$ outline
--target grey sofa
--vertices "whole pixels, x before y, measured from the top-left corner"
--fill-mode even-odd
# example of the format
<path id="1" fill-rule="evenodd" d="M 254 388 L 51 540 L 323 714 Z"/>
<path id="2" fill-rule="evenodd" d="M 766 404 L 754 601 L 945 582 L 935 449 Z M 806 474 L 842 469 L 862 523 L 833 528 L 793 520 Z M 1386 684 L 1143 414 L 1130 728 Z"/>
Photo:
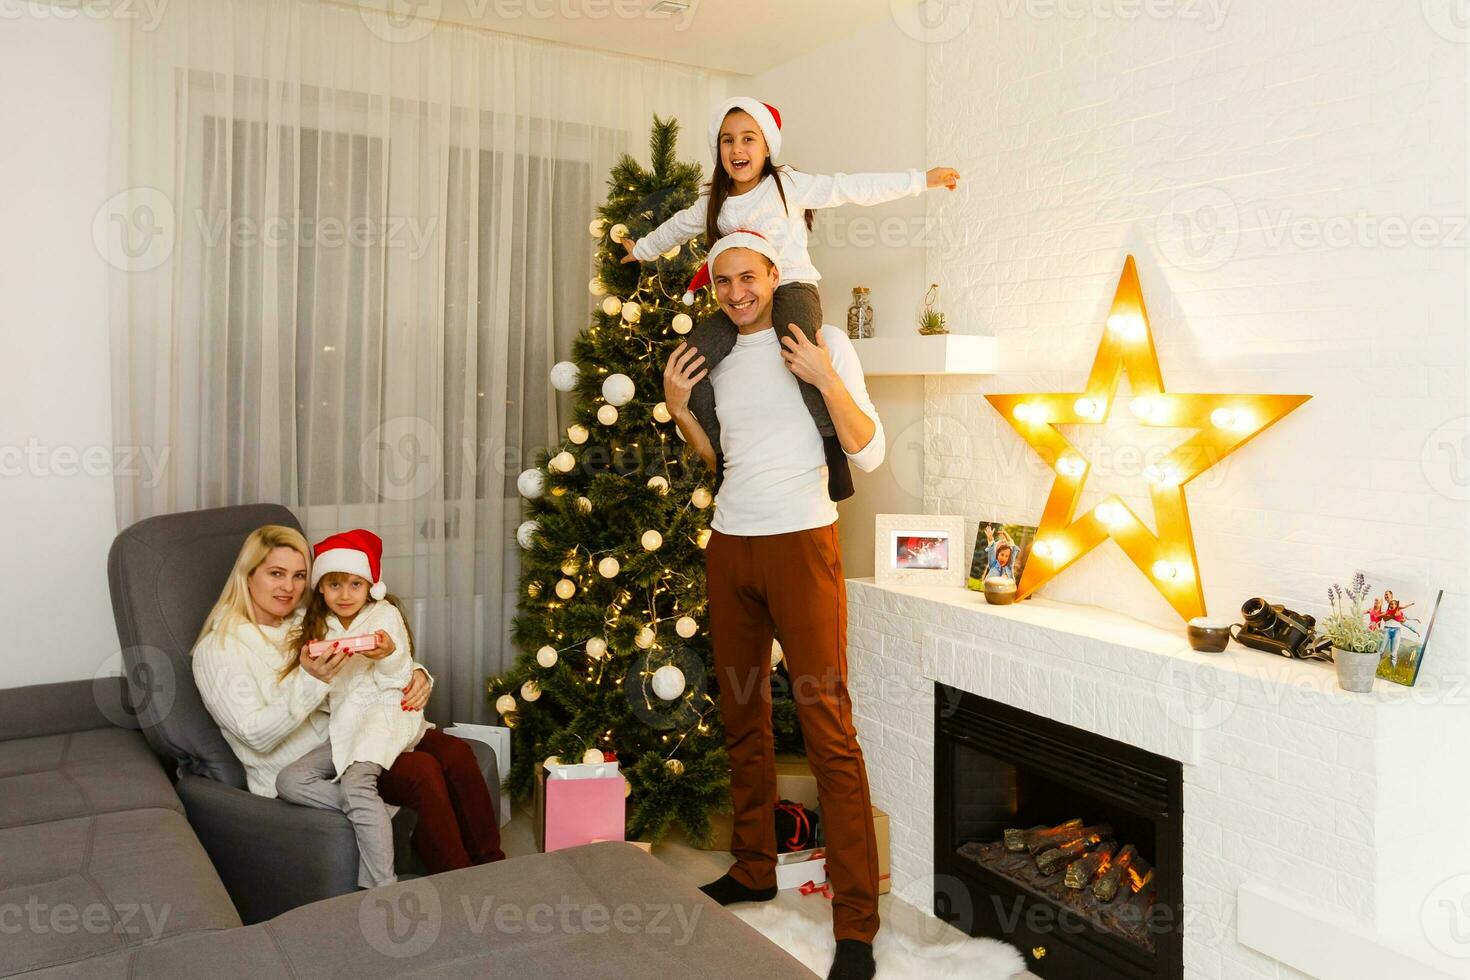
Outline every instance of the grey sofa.
<path id="1" fill-rule="evenodd" d="M 676 976 L 810 980 L 812 973 L 727 911 L 669 873 L 659 861 L 628 843 L 602 843 L 421 878 L 300 906 L 256 925 L 244 926 L 157 759 L 140 733 L 113 725 L 125 702 L 121 684 L 112 680 L 0 690 L 0 975 L 53 980 L 259 980 L 263 978 L 492 977 L 560 978 Z M 261 834 L 233 861 L 257 860 L 283 891 L 293 891 L 292 871 L 277 856 L 298 851 L 295 842 Z"/>
<path id="2" fill-rule="evenodd" d="M 250 795 L 242 770 L 198 696 L 187 659 L 196 631 L 219 590 L 246 533 L 265 523 L 297 524 L 284 508 L 262 505 L 174 515 L 140 523 L 118 537 L 109 559 L 109 573 L 126 677 L 0 690 L 0 977 L 93 978 L 194 978 L 463 976 L 564 977 L 669 975 L 811 977 L 800 964 L 633 845 L 610 842 L 404 881 L 391 887 L 356 892 L 356 846 L 344 816 Z M 404 809 L 395 825 L 401 869 L 414 869 L 406 839 L 413 815 Z M 489 779 L 497 771 L 492 749 L 472 742 Z"/>

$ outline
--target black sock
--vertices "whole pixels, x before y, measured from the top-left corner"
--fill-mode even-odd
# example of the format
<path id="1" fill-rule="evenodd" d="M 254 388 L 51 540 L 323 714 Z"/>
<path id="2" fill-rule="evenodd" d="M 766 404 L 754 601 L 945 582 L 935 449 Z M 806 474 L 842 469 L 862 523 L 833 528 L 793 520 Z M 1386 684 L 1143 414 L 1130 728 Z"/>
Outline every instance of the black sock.
<path id="1" fill-rule="evenodd" d="M 715 881 L 703 886 L 699 889 L 722 906 L 740 902 L 749 902 L 768 901 L 776 897 L 777 891 L 775 885 L 765 889 L 752 889 L 737 881 L 727 873 Z"/>
<path id="2" fill-rule="evenodd" d="M 827 980 L 872 980 L 876 971 L 872 945 L 861 940 L 844 938 L 837 940 L 835 956 Z"/>

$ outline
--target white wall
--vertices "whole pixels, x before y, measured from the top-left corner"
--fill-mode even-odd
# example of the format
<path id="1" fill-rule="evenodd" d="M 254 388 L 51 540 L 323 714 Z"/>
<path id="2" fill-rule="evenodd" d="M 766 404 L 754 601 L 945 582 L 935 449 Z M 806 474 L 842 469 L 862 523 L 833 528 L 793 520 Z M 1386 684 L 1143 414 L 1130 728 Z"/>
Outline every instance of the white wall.
<path id="1" fill-rule="evenodd" d="M 927 46 L 901 32 L 892 20 L 886 19 L 733 87 L 776 106 L 783 118 L 782 162 L 816 173 L 925 169 L 924 75 Z M 912 330 L 925 287 L 925 201 L 921 196 L 867 209 L 851 206 L 818 213 L 812 240 L 813 259 L 822 276 L 821 290 L 825 322 L 844 328 L 853 286 L 869 286 L 877 334 L 890 337 Z M 869 379 L 869 391 L 882 418 L 888 442 L 887 462 L 871 475 L 854 470 L 855 496 L 839 506 L 845 574 L 854 577 L 872 575 L 873 518 L 878 512 L 922 513 L 923 381 L 917 377 Z"/>
<path id="2" fill-rule="evenodd" d="M 0 343 L 3 347 L 4 383 L 0 385 L 0 505 L 5 537 L 0 569 L 0 614 L 10 626 L 1 688 L 89 677 L 118 650 L 106 582 L 106 554 L 116 530 L 113 506 L 106 269 L 92 241 L 93 218 L 105 197 L 109 138 L 112 58 L 110 24 L 82 17 L 36 17 L 34 6 L 16 5 L 0 30 L 0 89 L 10 94 L 0 102 L 0 133 L 6 149 L 0 156 Z"/>
<path id="3" fill-rule="evenodd" d="M 1470 462 L 1467 458 L 1466 65 L 1470 32 L 1452 18 L 1453 5 L 1412 0 L 1058 3 L 1020 0 L 997 5 L 953 4 L 935 25 L 928 70 L 928 154 L 974 175 L 958 201 L 931 200 L 932 214 L 969 238 L 932 253 L 931 264 L 963 321 L 981 325 L 1000 338 L 1004 370 L 982 381 L 941 381 L 926 414 L 930 435 L 945 447 L 927 455 L 926 506 L 941 513 L 1035 523 L 1052 480 L 982 393 L 1081 389 L 1126 254 L 1135 254 L 1168 391 L 1311 393 L 1313 400 L 1190 486 L 1187 497 L 1210 611 L 1233 616 L 1243 599 L 1258 593 L 1320 615 L 1328 586 L 1360 569 L 1447 590 L 1416 697 L 1423 711 L 1395 716 L 1394 737 L 1375 748 L 1401 754 L 1403 778 L 1381 785 L 1372 800 L 1378 827 L 1399 828 L 1379 845 L 1377 908 L 1352 909 L 1340 894 L 1313 897 L 1417 955 L 1470 955 L 1470 857 L 1464 844 L 1463 763 L 1441 747 L 1465 744 L 1467 538 Z M 1044 589 L 1053 598 L 1104 605 L 1177 629 L 1179 620 L 1110 542 Z M 1270 962 L 1231 946 L 1222 976 L 1277 976 Z M 1317 824 L 1282 829 L 1281 854 L 1291 851 L 1291 832 L 1336 834 L 1333 813 Z M 1457 907 L 1459 933 L 1429 930 Z M 1439 723 L 1452 710 L 1462 736 L 1448 739 Z M 1115 467 L 1104 476 L 1121 493 L 1130 475 Z M 1131 499 L 1148 506 L 1135 472 Z"/>

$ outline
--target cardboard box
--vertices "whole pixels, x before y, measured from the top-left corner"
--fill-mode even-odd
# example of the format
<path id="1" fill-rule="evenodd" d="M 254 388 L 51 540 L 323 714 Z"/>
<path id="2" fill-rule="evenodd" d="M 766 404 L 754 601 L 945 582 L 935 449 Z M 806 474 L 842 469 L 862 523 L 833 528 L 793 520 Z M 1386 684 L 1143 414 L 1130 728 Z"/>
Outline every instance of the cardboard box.
<path id="1" fill-rule="evenodd" d="M 873 810 L 873 823 L 877 849 L 879 877 L 878 894 L 887 894 L 891 888 L 890 857 L 890 825 L 888 815 L 874 805 Z"/>
<path id="2" fill-rule="evenodd" d="M 779 890 L 797 888 L 809 882 L 814 885 L 821 885 L 827 881 L 825 851 L 821 848 L 778 854 L 776 868 L 777 886 Z"/>

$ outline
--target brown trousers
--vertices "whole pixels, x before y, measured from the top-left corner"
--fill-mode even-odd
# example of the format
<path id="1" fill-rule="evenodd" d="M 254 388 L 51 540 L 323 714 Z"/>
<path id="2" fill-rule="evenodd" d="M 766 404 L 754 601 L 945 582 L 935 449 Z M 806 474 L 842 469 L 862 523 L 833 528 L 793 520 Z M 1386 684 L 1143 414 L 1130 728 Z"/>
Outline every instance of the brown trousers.
<path id="1" fill-rule="evenodd" d="M 769 681 L 773 633 L 780 636 L 808 757 L 818 784 L 836 937 L 871 942 L 878 929 L 878 865 L 865 763 L 854 730 L 847 687 L 846 636 L 847 602 L 836 523 L 826 527 L 774 535 L 738 536 L 712 532 L 706 551 L 709 620 L 732 778 L 734 819 L 731 876 L 751 889 L 775 885 L 776 842 L 773 809 L 777 800 Z"/>

